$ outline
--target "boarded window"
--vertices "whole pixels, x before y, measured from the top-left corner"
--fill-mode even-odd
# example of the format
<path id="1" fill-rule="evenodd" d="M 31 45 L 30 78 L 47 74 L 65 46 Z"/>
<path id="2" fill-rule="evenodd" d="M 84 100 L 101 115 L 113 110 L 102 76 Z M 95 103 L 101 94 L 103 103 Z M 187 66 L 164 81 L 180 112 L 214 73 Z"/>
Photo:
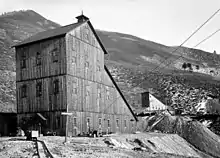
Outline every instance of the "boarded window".
<path id="1" fill-rule="evenodd" d="M 53 83 L 53 88 L 54 94 L 58 94 L 59 92 L 59 80 L 55 80 Z"/>
<path id="2" fill-rule="evenodd" d="M 85 67 L 88 68 L 89 66 L 89 62 L 87 60 L 85 63 Z"/>
<path id="3" fill-rule="evenodd" d="M 77 118 L 75 116 L 73 119 L 73 126 L 76 127 L 77 125 Z"/>
<path id="4" fill-rule="evenodd" d="M 27 85 L 23 85 L 21 88 L 21 97 L 23 98 L 27 97 Z"/>
<path id="5" fill-rule="evenodd" d="M 90 118 L 87 118 L 87 128 L 90 128 Z"/>
<path id="6" fill-rule="evenodd" d="M 110 127 L 110 120 L 108 118 L 107 123 L 108 127 Z"/>
<path id="7" fill-rule="evenodd" d="M 110 96 L 109 87 L 106 87 L 106 97 L 108 101 L 110 98 Z"/>
<path id="8" fill-rule="evenodd" d="M 36 96 L 38 97 L 42 95 L 42 84 L 43 83 L 39 82 L 36 84 Z"/>
<path id="9" fill-rule="evenodd" d="M 97 65 L 97 70 L 98 72 L 102 70 L 101 69 L 100 65 Z"/>
<path id="10" fill-rule="evenodd" d="M 99 118 L 99 126 L 103 125 L 102 124 L 102 120 L 103 119 Z"/>
<path id="11" fill-rule="evenodd" d="M 40 52 L 37 52 L 36 57 L 36 63 L 37 67 L 39 65 L 41 65 L 41 56 Z"/>
<path id="12" fill-rule="evenodd" d="M 98 87 L 98 93 L 97 91 L 98 95 L 98 98 L 101 98 L 101 91 Z"/>
<path id="13" fill-rule="evenodd" d="M 86 61 L 88 59 L 89 55 L 89 45 L 85 44 L 84 47 L 84 54 Z"/>
<path id="14" fill-rule="evenodd" d="M 20 62 L 21 66 L 20 64 L 21 68 L 26 68 L 26 56 L 25 52 L 22 52 L 21 57 L 21 64 Z"/>
<path id="15" fill-rule="evenodd" d="M 77 88 L 73 88 L 73 94 L 77 94 Z"/>
<path id="16" fill-rule="evenodd" d="M 116 119 L 116 127 L 119 128 L 119 121 L 120 120 Z"/>
<path id="17" fill-rule="evenodd" d="M 89 86 L 87 86 L 86 91 L 86 96 L 89 96 L 90 95 Z"/>
<path id="18" fill-rule="evenodd" d="M 87 26 L 85 26 L 83 34 L 84 34 L 84 38 L 88 43 L 89 39 L 89 30 Z"/>
<path id="19" fill-rule="evenodd" d="M 72 57 L 72 64 L 76 64 L 76 57 Z"/>
<path id="20" fill-rule="evenodd" d="M 59 55 L 57 54 L 59 53 L 57 48 L 54 48 L 51 52 L 52 58 L 53 63 L 54 62 L 58 62 Z"/>
<path id="21" fill-rule="evenodd" d="M 100 103 L 100 99 L 98 97 L 97 99 L 97 107 L 99 108 Z"/>
<path id="22" fill-rule="evenodd" d="M 73 77 L 73 83 L 76 84 L 77 82 L 77 78 L 75 77 Z"/>
<path id="23" fill-rule="evenodd" d="M 76 50 L 75 37 L 74 36 L 71 36 L 72 42 L 71 41 L 72 49 L 74 52 Z"/>

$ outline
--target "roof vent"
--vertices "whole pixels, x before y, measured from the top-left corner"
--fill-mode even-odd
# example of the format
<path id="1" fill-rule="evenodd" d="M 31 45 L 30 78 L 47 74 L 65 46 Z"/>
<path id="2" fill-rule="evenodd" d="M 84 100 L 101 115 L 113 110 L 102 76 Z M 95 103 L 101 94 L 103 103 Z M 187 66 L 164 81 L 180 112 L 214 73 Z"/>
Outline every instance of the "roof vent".
<path id="1" fill-rule="evenodd" d="M 79 23 L 89 20 L 89 18 L 84 15 L 83 14 L 83 10 L 81 15 L 76 17 L 77 20 L 78 18 L 78 23 Z"/>

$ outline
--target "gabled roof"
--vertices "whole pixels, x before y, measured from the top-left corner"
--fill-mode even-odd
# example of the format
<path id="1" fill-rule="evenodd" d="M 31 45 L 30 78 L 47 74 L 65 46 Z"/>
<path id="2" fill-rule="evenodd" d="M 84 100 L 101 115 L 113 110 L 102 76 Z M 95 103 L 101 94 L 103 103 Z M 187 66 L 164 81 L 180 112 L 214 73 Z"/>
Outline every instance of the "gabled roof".
<path id="1" fill-rule="evenodd" d="M 89 25 L 99 43 L 105 54 L 108 54 L 105 48 L 97 34 L 90 21 L 88 20 L 85 21 L 72 24 L 57 28 L 41 32 L 38 33 L 30 37 L 19 43 L 12 46 L 13 47 L 23 46 L 24 45 L 37 42 L 51 38 L 57 37 L 60 36 L 64 36 L 69 32 L 75 29 L 79 26 L 87 22 Z"/>
<path id="2" fill-rule="evenodd" d="M 47 39 L 54 37 L 60 36 L 64 35 L 63 36 L 70 31 L 76 28 L 82 24 L 86 22 L 82 22 L 80 23 L 76 23 L 72 24 L 57 28 L 48 30 L 41 32 L 38 33 L 30 37 L 19 43 L 15 45 L 14 46 L 14 47 L 21 46 L 23 45 L 32 43 Z"/>

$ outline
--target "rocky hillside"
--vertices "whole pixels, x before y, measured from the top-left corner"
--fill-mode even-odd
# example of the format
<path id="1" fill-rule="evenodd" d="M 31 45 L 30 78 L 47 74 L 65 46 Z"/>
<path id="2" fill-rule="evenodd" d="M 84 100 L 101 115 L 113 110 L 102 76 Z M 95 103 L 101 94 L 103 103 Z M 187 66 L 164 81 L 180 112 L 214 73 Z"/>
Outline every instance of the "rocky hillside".
<path id="1" fill-rule="evenodd" d="M 130 103 L 135 108 L 139 108 L 138 102 L 136 101 L 135 96 L 139 93 L 148 89 L 159 99 L 163 102 L 174 107 L 184 107 L 187 112 L 192 111 L 193 113 L 194 107 L 200 100 L 202 96 L 206 97 L 209 93 L 214 95 L 218 94 L 220 87 L 218 83 L 219 66 L 220 56 L 215 53 L 210 53 L 199 50 L 182 47 L 177 51 L 173 52 L 176 48 L 149 41 L 130 35 L 119 33 L 97 30 L 97 32 L 109 53 L 106 57 L 106 62 L 115 79 L 120 86 Z M 28 10 L 26 11 L 10 12 L 0 16 L 0 72 L 0 112 L 3 111 L 11 112 L 16 111 L 15 104 L 15 67 L 14 50 L 10 48 L 11 45 L 24 39 L 38 32 L 49 29 L 52 29 L 59 26 L 58 24 L 46 19 L 34 11 Z M 183 63 L 187 63 L 188 67 L 183 67 Z M 158 65 L 161 68 L 154 70 Z M 177 59 L 180 54 L 182 58 Z M 165 58 L 167 62 L 163 62 Z"/>

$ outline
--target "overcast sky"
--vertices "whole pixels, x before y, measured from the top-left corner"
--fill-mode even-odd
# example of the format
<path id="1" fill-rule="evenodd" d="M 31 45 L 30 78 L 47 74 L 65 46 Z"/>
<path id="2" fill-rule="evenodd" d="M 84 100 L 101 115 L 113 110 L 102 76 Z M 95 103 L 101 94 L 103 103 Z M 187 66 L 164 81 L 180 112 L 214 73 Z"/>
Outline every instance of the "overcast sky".
<path id="1" fill-rule="evenodd" d="M 33 0 L 0 0 L 0 12 L 6 12 L 16 10 L 31 9 L 37 12 L 47 18 L 62 25 L 64 25 L 76 22 L 75 17 L 80 14 L 83 9 L 84 14 L 89 17 L 94 27 L 98 29 L 109 31 L 114 31 L 131 34 L 145 39 L 161 43 L 167 45 L 179 45 L 194 31 L 203 23 L 216 11 L 220 8 L 220 0 L 107 0 Z M 187 46 L 192 47 L 206 37 L 220 28 L 220 12 L 189 41 L 184 45 Z M 215 50 L 220 54 L 220 31 L 210 39 L 197 48 L 212 52 Z"/>

